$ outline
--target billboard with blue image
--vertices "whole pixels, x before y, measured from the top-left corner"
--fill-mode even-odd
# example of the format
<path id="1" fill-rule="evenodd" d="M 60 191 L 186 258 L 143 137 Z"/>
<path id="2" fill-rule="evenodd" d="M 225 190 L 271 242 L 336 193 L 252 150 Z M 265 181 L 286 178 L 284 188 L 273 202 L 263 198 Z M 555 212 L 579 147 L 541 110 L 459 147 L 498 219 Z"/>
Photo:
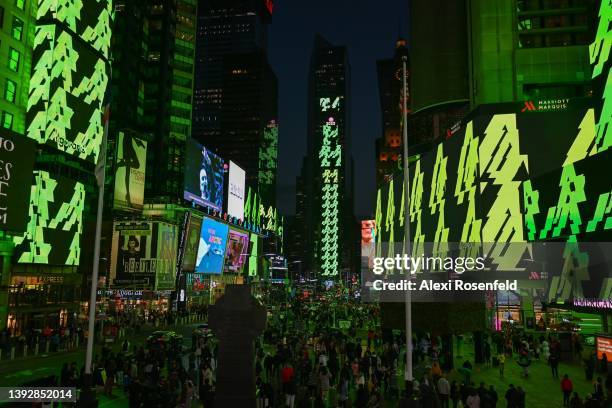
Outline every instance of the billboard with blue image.
<path id="1" fill-rule="evenodd" d="M 221 274 L 223 267 L 229 229 L 228 225 L 213 220 L 209 218 L 203 218 L 196 260 L 195 273 Z"/>
<path id="2" fill-rule="evenodd" d="M 221 212 L 223 208 L 224 184 L 224 160 L 211 151 L 194 140 L 190 139 L 187 144 L 185 156 L 184 191 L 184 199 L 188 201 L 194 202 L 204 207 L 209 207 Z"/>

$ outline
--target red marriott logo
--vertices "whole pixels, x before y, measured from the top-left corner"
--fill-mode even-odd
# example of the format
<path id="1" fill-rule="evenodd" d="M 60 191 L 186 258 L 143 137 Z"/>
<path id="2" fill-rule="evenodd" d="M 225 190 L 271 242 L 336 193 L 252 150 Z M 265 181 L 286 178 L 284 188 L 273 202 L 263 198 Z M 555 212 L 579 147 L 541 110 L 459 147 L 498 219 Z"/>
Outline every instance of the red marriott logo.
<path id="1" fill-rule="evenodd" d="M 526 101 L 524 102 L 524 106 L 521 110 L 521 112 L 530 111 L 535 111 L 536 109 L 534 105 L 533 101 Z"/>
<path id="2" fill-rule="evenodd" d="M 273 0 L 265 0 L 265 5 L 270 14 L 274 13 L 273 12 L 274 7 Z"/>

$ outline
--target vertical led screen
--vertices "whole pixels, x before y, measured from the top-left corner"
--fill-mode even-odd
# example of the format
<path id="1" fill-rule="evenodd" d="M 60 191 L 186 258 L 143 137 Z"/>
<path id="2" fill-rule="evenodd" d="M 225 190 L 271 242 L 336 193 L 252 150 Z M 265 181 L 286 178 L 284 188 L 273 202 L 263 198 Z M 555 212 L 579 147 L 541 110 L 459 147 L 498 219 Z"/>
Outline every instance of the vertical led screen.
<path id="1" fill-rule="evenodd" d="M 249 238 L 248 234 L 236 230 L 230 229 L 227 241 L 226 253 L 225 258 L 224 272 L 231 273 L 241 273 L 244 265 L 248 256 Z"/>
<path id="2" fill-rule="evenodd" d="M 366 258 L 369 266 L 373 266 L 373 259 L 375 255 L 375 232 L 376 220 L 361 220 L 361 257 Z"/>
<path id="3" fill-rule="evenodd" d="M 0 231 L 9 231 L 15 233 L 23 233 L 26 227 L 28 216 L 28 205 L 30 198 L 35 152 L 35 142 L 11 131 L 0 129 Z"/>
<path id="4" fill-rule="evenodd" d="M 230 160 L 229 167 L 228 196 L 227 211 L 230 216 L 242 220 L 244 219 L 244 213 L 245 185 L 246 175 L 245 171 L 233 162 Z"/>
<path id="5" fill-rule="evenodd" d="M 208 218 L 204 218 L 202 224 L 196 260 L 195 272 L 199 273 L 218 274 L 222 274 L 223 265 L 227 242 L 226 243 L 229 229 L 228 225 L 213 220 Z"/>
<path id="6" fill-rule="evenodd" d="M 147 142 L 130 133 L 120 131 L 117 138 L 117 147 L 114 198 L 114 207 L 118 209 L 142 209 L 144 200 Z"/>
<path id="7" fill-rule="evenodd" d="M 224 168 L 224 163 L 222 159 L 203 146 L 192 139 L 190 139 L 187 144 L 185 159 L 184 192 L 184 199 L 190 201 L 194 202 L 202 206 L 210 207 L 218 211 L 222 211 L 223 206 Z"/>
<path id="8" fill-rule="evenodd" d="M 186 272 L 192 272 L 195 270 L 196 258 L 199 245 L 200 233 L 202 226 L 202 217 L 199 216 L 192 213 L 190 219 L 188 229 L 186 236 L 185 251 L 183 257 L 182 269 Z"/>
<path id="9" fill-rule="evenodd" d="M 118 287 L 137 286 L 141 285 L 157 290 L 169 290 L 174 288 L 175 282 L 174 278 L 176 263 L 178 230 L 175 225 L 159 222 L 144 222 L 140 223 L 128 222 L 115 222 L 114 227 L 111 254 L 111 277 L 114 285 Z"/>
<path id="10" fill-rule="evenodd" d="M 79 265 L 80 257 L 80 240 L 82 232 L 82 220 L 85 201 L 85 188 L 83 184 L 64 177 L 54 176 L 45 171 L 34 171 L 34 184 L 31 188 L 29 207 L 28 222 L 25 234 L 13 237 L 17 262 L 22 263 L 36 263 L 54 265 Z"/>
<path id="11" fill-rule="evenodd" d="M 274 119 L 265 126 L 263 133 L 263 142 L 259 150 L 259 165 L 258 180 L 259 192 L 264 198 L 269 199 L 273 193 L 272 189 L 275 184 L 278 159 L 278 125 Z"/>
<path id="12" fill-rule="evenodd" d="M 248 275 L 251 277 L 255 277 L 258 275 L 259 255 L 259 247 L 258 242 L 259 238 L 257 234 L 251 232 L 250 237 L 250 251 L 249 258 Z"/>
<path id="13" fill-rule="evenodd" d="M 91 162 L 96 162 L 103 136 L 102 113 L 102 104 L 108 81 L 108 64 L 101 54 L 83 42 L 71 32 L 56 24 L 45 24 L 36 27 L 32 60 L 32 74 L 30 82 L 27 115 L 27 135 L 41 144 L 46 144 L 66 153 Z"/>
<path id="14" fill-rule="evenodd" d="M 340 253 L 340 191 L 342 159 L 342 150 L 339 127 L 332 115 L 340 113 L 340 97 L 334 98 L 320 98 L 319 105 L 321 115 L 327 117 L 321 128 L 322 143 L 319 152 L 319 158 L 321 177 L 321 238 L 319 250 L 320 269 L 323 276 L 333 276 L 338 274 Z"/>

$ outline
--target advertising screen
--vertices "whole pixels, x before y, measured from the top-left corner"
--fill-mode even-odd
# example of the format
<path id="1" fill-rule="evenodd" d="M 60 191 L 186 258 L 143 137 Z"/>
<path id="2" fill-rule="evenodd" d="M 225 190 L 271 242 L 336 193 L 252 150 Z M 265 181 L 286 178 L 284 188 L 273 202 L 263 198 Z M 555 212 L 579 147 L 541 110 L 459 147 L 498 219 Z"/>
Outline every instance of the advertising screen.
<path id="1" fill-rule="evenodd" d="M 238 219 L 244 219 L 244 213 L 245 183 L 246 175 L 245 171 L 233 162 L 230 160 L 229 167 L 229 178 L 227 211 L 229 215 Z"/>
<path id="2" fill-rule="evenodd" d="M 114 207 L 118 209 L 142 209 L 143 205 L 145 180 L 147 142 L 130 133 L 120 131 L 117 138 L 117 154 L 114 197 Z"/>
<path id="3" fill-rule="evenodd" d="M 596 336 L 596 343 L 597 359 L 600 360 L 603 358 L 603 353 L 605 353 L 608 360 L 609 361 L 612 356 L 612 338 L 606 337 Z"/>
<path id="4" fill-rule="evenodd" d="M 361 220 L 361 256 L 368 259 L 368 265 L 370 268 L 373 264 L 373 259 L 375 255 L 375 232 L 376 220 Z"/>
<path id="5" fill-rule="evenodd" d="M 223 224 L 208 218 L 204 218 L 202 225 L 196 260 L 195 272 L 199 273 L 220 274 L 222 273 L 224 257 L 225 253 L 228 233 L 229 228 L 227 224 Z"/>
<path id="6" fill-rule="evenodd" d="M 248 234 L 236 230 L 230 229 L 227 241 L 226 253 L 224 271 L 228 273 L 241 273 L 247 258 L 249 239 Z"/>
<path id="7" fill-rule="evenodd" d="M 174 274 L 176 262 L 178 230 L 175 225 L 158 222 L 128 223 L 115 221 L 113 234 L 111 260 L 111 277 L 115 286 L 123 286 L 144 285 L 155 288 L 155 290 L 170 290 L 174 288 L 175 282 Z"/>
<path id="8" fill-rule="evenodd" d="M 34 171 L 34 183 L 31 187 L 31 191 L 26 230 L 23 235 L 13 237 L 17 262 L 56 265 L 79 265 L 81 252 L 80 241 L 83 225 L 83 214 L 85 203 L 85 186 L 81 183 L 65 177 L 55 176 L 45 171 Z"/>
<path id="9" fill-rule="evenodd" d="M 223 206 L 224 168 L 224 163 L 222 159 L 192 139 L 190 139 L 187 144 L 185 159 L 184 192 L 184 198 L 189 201 L 221 211 Z"/>
<path id="10" fill-rule="evenodd" d="M 32 56 L 32 72 L 29 89 L 27 117 L 28 126 L 26 134 L 39 143 L 47 145 L 83 160 L 96 163 L 103 137 L 103 101 L 108 82 L 108 64 L 97 51 L 60 26 L 53 24 L 37 25 Z"/>
<path id="11" fill-rule="evenodd" d="M 202 225 L 202 217 L 196 215 L 192 213 L 190 219 L 186 237 L 185 249 L 184 251 L 182 269 L 186 272 L 192 272 L 195 270 L 196 258 L 198 250 L 200 237 L 200 233 Z"/>
<path id="12" fill-rule="evenodd" d="M 31 191 L 32 175 L 35 153 L 35 142 L 9 130 L 1 129 L 0 134 L 0 230 L 18 233 L 24 232 L 28 215 L 28 205 Z"/>

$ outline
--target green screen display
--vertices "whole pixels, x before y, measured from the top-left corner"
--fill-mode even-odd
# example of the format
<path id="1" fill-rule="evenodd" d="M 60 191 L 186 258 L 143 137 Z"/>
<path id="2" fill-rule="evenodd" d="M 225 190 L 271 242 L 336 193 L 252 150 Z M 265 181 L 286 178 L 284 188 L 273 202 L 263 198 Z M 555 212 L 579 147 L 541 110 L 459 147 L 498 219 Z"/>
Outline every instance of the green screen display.
<path id="1" fill-rule="evenodd" d="M 37 263 L 53 265 L 79 265 L 80 253 L 80 244 L 83 222 L 83 215 L 85 196 L 85 189 L 83 184 L 66 178 L 53 176 L 45 171 L 34 171 L 34 184 L 31 188 L 28 223 L 25 234 L 13 237 L 17 262 L 22 263 Z"/>

